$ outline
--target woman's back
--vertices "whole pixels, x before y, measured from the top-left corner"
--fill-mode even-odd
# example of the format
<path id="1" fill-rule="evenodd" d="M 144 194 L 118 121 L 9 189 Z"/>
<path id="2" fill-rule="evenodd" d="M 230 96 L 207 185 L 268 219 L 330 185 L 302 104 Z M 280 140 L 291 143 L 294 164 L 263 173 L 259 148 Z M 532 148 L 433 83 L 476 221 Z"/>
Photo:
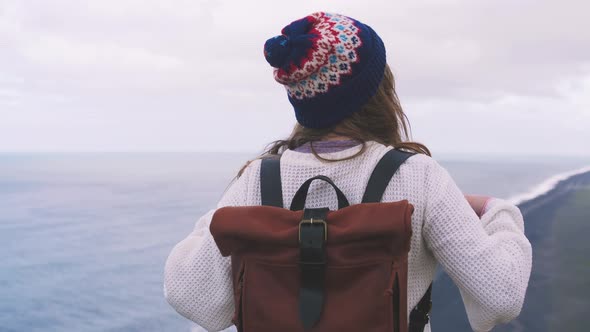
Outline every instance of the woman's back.
<path id="1" fill-rule="evenodd" d="M 447 172 L 433 159 L 425 155 L 418 154 L 409 158 L 398 170 L 387 187 L 383 200 L 387 202 L 407 199 L 414 207 L 412 222 L 413 234 L 409 256 L 408 293 L 408 313 L 418 303 L 433 280 L 437 262 L 441 264 L 461 290 L 471 324 L 475 330 L 488 330 L 499 322 L 512 320 L 520 312 L 530 273 L 530 245 L 523 233 L 523 221 L 519 210 L 507 202 L 496 199 L 489 205 L 486 213 L 479 219 Z M 296 150 L 286 150 L 281 157 L 281 175 L 284 205 L 289 205 L 296 191 L 304 181 L 318 174 L 330 177 L 344 193 L 351 204 L 359 204 L 372 170 L 383 155 L 391 148 L 375 142 L 367 142 L 365 151 L 352 159 L 330 162 L 321 161 L 304 146 Z M 168 299 L 172 303 L 187 303 L 191 293 L 197 292 L 207 304 L 195 305 L 183 314 L 188 317 L 208 317 L 219 322 L 228 322 L 234 308 L 221 317 L 214 314 L 218 305 L 231 307 L 231 303 L 210 306 L 210 301 L 216 301 L 210 290 L 198 285 L 171 282 L 166 284 Z M 233 183 L 219 203 L 218 208 L 225 206 L 247 206 L 260 205 L 260 160 L 249 165 L 240 178 Z M 329 186 L 322 183 L 313 183 L 307 201 L 307 207 L 329 207 L 337 210 L 337 199 Z M 344 159 L 359 152 L 361 146 L 345 147 L 350 141 L 340 144 L 326 141 L 313 144 L 322 157 L 328 159 Z M 210 269 L 192 270 L 194 280 L 209 279 L 208 287 L 218 292 L 225 288 L 230 292 L 231 284 L 221 275 L 211 275 Z M 229 262 L 215 251 L 215 243 L 210 239 L 204 242 L 213 248 L 199 248 L 210 253 L 207 264 L 214 266 L 229 266 Z M 198 222 L 196 229 L 204 238 L 210 238 L 208 231 L 211 213 Z M 185 261 L 187 257 L 175 257 L 172 252 L 167 269 L 173 268 L 175 260 Z M 183 255 L 187 254 L 181 243 L 176 251 Z"/>

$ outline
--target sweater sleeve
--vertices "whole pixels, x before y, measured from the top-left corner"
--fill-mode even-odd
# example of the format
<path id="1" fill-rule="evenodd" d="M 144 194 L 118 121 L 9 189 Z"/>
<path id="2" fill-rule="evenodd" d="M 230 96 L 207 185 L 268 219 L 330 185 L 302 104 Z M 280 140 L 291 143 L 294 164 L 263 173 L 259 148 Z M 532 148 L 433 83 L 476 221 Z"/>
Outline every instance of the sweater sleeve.
<path id="1" fill-rule="evenodd" d="M 521 310 L 531 271 L 532 257 L 531 245 L 524 234 L 524 224 L 522 214 L 517 207 L 504 200 L 494 199 L 488 207 L 480 220 L 470 206 L 459 189 L 446 170 L 431 158 L 432 162 L 427 172 L 426 179 L 427 201 L 425 205 L 425 218 L 423 226 L 423 236 L 432 253 L 458 287 L 461 293 L 471 327 L 476 331 L 489 331 L 497 324 L 510 321 L 517 317 Z"/>
<path id="2" fill-rule="evenodd" d="M 166 262 L 164 276 L 164 294 L 167 301 L 178 313 L 201 326 L 208 331 L 219 331 L 231 326 L 234 309 L 232 294 L 231 265 L 230 257 L 222 257 L 210 232 L 209 227 L 215 209 L 208 212 L 197 221 L 193 231 L 173 248 Z M 252 163 L 241 176 L 231 184 L 218 204 L 217 208 L 228 206 L 243 206 L 247 204 L 246 200 L 249 180 L 252 174 Z"/>

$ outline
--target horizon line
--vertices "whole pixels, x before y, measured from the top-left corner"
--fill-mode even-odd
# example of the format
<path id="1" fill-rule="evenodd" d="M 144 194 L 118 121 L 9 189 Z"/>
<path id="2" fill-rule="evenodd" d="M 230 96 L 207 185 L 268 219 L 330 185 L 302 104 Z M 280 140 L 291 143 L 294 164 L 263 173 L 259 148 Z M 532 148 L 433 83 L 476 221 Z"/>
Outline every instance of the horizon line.
<path id="1" fill-rule="evenodd" d="M 264 152 L 261 150 L 257 151 L 253 150 L 244 151 L 236 150 L 11 150 L 0 150 L 0 155 L 43 155 L 52 154 L 59 155 L 88 154 L 196 154 L 200 153 L 229 154 L 247 154 L 257 156 Z M 505 153 L 499 152 L 456 152 L 442 151 L 434 154 L 434 158 L 440 157 L 447 158 L 461 158 L 470 157 L 480 158 L 507 157 L 520 159 L 525 158 L 544 158 L 549 157 L 556 158 L 565 158 L 590 159 L 590 154 L 586 155 L 562 154 L 524 153 L 520 153 L 509 152 Z"/>

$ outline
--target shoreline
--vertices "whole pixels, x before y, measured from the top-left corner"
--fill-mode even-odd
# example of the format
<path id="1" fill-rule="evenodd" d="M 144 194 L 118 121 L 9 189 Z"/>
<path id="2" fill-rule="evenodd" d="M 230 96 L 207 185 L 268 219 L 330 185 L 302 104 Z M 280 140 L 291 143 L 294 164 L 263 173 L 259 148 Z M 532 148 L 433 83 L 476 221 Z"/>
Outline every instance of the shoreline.
<path id="1" fill-rule="evenodd" d="M 558 198 L 582 188 L 586 185 L 590 183 L 590 166 L 576 171 L 562 173 L 552 177 L 534 188 L 539 188 L 543 185 L 551 188 L 548 190 L 541 192 L 533 198 L 524 200 L 515 203 L 511 200 L 514 204 L 518 206 L 525 219 L 525 230 L 527 221 L 526 220 L 527 214 L 532 213 L 536 210 L 543 208 L 545 204 L 549 204 Z M 527 194 L 517 196 L 519 197 L 523 197 Z M 528 192 L 532 193 L 533 191 Z"/>
<path id="2" fill-rule="evenodd" d="M 570 179 L 575 176 L 590 172 L 590 166 L 586 166 L 578 169 L 556 174 L 548 178 L 542 182 L 532 187 L 526 192 L 514 195 L 507 199 L 511 203 L 518 206 L 524 204 L 528 202 L 536 199 L 544 195 L 549 193 L 562 183 L 560 182 L 566 181 Z"/>
<path id="3" fill-rule="evenodd" d="M 533 267 L 525 300 L 521 313 L 514 321 L 496 326 L 492 331 L 551 331 L 555 330 L 578 331 L 585 325 L 585 309 L 590 305 L 590 267 L 587 263 L 587 256 L 590 252 L 590 243 L 586 238 L 590 230 L 590 170 L 583 172 L 577 170 L 553 176 L 534 188 L 550 189 L 541 191 L 536 197 L 517 203 L 525 222 L 525 233 L 533 248 Z M 457 288 L 446 274 L 442 273 L 435 281 L 433 289 L 433 331 L 471 331 L 462 300 Z"/>
<path id="4" fill-rule="evenodd" d="M 586 257 L 590 251 L 590 244 L 586 238 L 590 231 L 590 210 L 590 171 L 573 175 L 566 179 L 558 182 L 552 190 L 540 196 L 519 205 L 525 221 L 525 232 L 533 248 L 533 268 L 522 311 L 518 318 L 494 331 L 552 331 L 556 330 L 579 331 L 586 325 L 585 321 L 586 313 L 584 309 L 590 306 L 590 292 L 587 291 L 590 278 L 590 266 Z"/>

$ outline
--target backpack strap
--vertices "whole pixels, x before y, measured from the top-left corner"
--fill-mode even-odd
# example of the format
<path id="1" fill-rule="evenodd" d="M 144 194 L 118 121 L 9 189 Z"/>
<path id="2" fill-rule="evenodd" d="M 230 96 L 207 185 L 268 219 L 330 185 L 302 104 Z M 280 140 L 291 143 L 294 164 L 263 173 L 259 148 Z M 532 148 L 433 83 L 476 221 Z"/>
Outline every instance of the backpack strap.
<path id="1" fill-rule="evenodd" d="M 280 155 L 272 155 L 269 157 L 262 158 L 260 173 L 261 197 L 262 205 L 268 206 L 283 207 L 283 199 L 280 169 Z"/>
<path id="2" fill-rule="evenodd" d="M 415 154 L 394 149 L 386 153 L 378 163 L 370 177 L 361 203 L 372 203 L 381 202 L 383 195 L 393 176 L 402 164 L 410 157 Z M 429 313 L 432 307 L 431 298 L 432 283 L 425 294 L 416 306 L 412 310 L 410 314 L 409 332 L 422 332 L 425 326 L 429 321 Z"/>
<path id="3" fill-rule="evenodd" d="M 423 332 L 425 326 L 429 321 L 429 314 L 432 307 L 431 297 L 432 287 L 432 283 L 431 283 L 425 294 L 416 306 L 412 310 L 410 314 L 410 319 L 409 328 L 408 332 Z"/>
<path id="4" fill-rule="evenodd" d="M 381 202 L 384 193 L 391 179 L 401 165 L 410 157 L 415 154 L 394 149 L 392 149 L 383 156 L 373 171 L 370 177 L 361 203 L 374 203 Z"/>

